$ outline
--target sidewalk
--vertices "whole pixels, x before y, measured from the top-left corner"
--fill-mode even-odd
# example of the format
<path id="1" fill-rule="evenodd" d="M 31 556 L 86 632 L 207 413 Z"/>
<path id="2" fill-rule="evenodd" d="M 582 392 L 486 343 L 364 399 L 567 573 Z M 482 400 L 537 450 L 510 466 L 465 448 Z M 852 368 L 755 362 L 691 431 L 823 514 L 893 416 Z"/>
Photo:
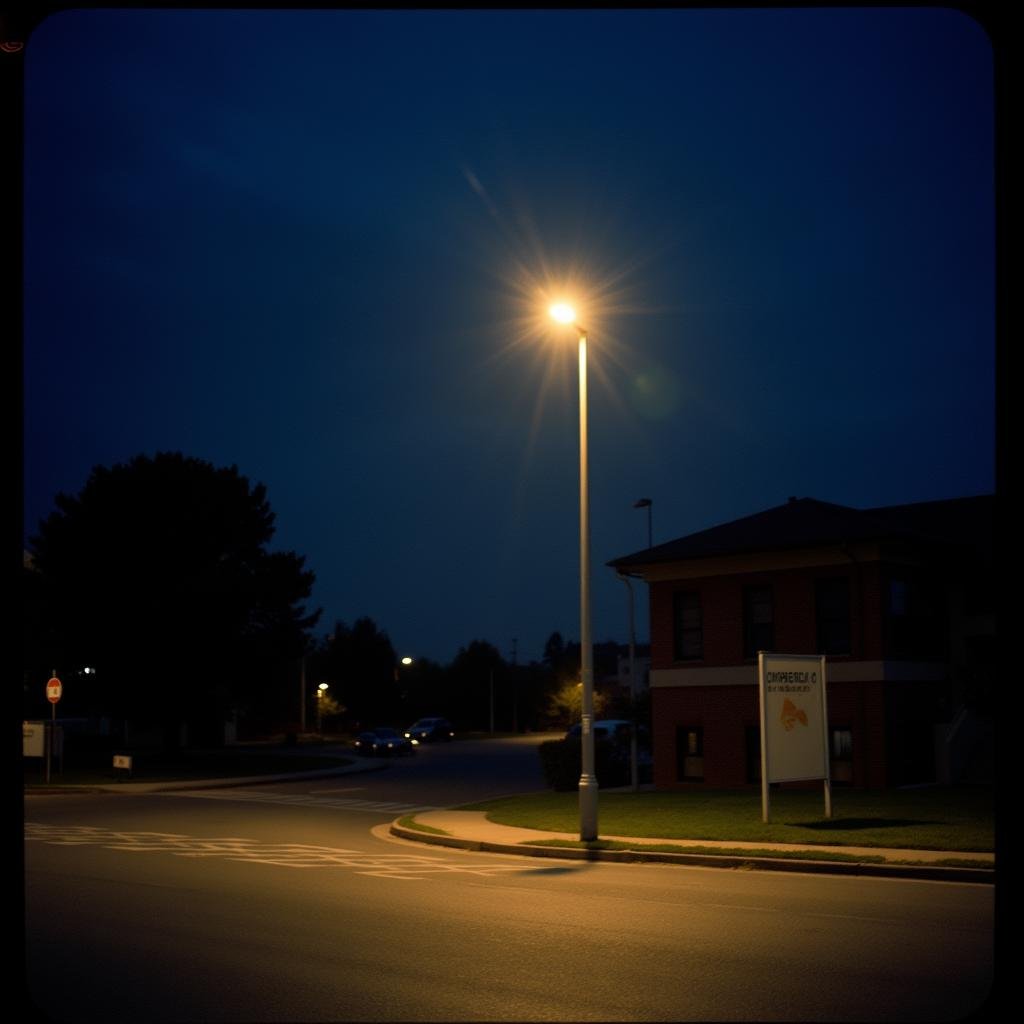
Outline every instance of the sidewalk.
<path id="1" fill-rule="evenodd" d="M 995 854 L 800 844 L 603 836 L 599 838 L 629 845 L 630 849 L 601 849 L 537 845 L 549 840 L 578 841 L 577 833 L 557 833 L 491 823 L 484 812 L 449 810 L 419 812 L 411 823 L 439 831 L 428 832 L 394 822 L 390 833 L 405 840 L 485 852 L 511 853 L 529 856 L 626 862 L 656 862 L 732 868 L 918 878 L 992 883 L 995 879 Z M 846 855 L 850 860 L 813 859 L 814 852 Z M 986 862 L 990 867 L 974 867 L 979 861 Z M 755 850 L 749 855 L 734 851 Z"/>

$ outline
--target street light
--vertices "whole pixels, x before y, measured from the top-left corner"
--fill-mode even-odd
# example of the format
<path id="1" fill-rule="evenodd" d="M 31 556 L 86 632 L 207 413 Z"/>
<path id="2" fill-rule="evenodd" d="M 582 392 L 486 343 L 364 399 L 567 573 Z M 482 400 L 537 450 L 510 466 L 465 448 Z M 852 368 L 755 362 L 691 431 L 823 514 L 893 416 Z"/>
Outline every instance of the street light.
<path id="1" fill-rule="evenodd" d="M 579 783 L 580 841 L 596 841 L 598 833 L 598 787 L 595 769 L 595 751 L 593 727 L 593 672 L 590 618 L 590 576 L 587 429 L 587 332 L 576 320 L 575 310 L 568 303 L 558 302 L 550 307 L 549 314 L 557 322 L 575 327 L 578 336 L 579 354 L 580 522 L 580 585 L 582 702 L 581 725 L 582 769 Z"/>
<path id="2" fill-rule="evenodd" d="M 317 693 L 317 729 L 318 733 L 322 738 L 322 701 L 326 694 L 326 690 L 329 688 L 329 684 L 323 682 L 318 684 Z"/>
<path id="3" fill-rule="evenodd" d="M 649 498 L 641 498 L 636 501 L 633 506 L 635 508 L 647 508 L 648 540 L 648 548 L 653 547 L 652 538 L 652 529 L 651 525 L 652 515 L 652 500 Z"/>

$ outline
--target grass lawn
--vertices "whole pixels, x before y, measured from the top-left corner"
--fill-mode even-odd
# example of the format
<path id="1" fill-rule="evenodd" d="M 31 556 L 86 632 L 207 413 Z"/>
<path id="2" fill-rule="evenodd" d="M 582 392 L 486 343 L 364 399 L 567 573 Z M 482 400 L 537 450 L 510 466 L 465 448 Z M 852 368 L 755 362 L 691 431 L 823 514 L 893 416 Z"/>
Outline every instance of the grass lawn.
<path id="1" fill-rule="evenodd" d="M 601 835 L 675 839 L 802 843 L 975 852 L 994 851 L 993 791 L 988 787 L 935 787 L 879 791 L 833 789 L 833 818 L 825 818 L 822 790 L 781 790 L 771 792 L 769 824 L 761 822 L 761 790 L 686 792 L 606 792 L 599 795 L 599 829 Z M 487 811 L 487 817 L 496 823 L 570 833 L 579 831 L 578 793 L 545 792 L 469 804 L 459 809 Z"/>

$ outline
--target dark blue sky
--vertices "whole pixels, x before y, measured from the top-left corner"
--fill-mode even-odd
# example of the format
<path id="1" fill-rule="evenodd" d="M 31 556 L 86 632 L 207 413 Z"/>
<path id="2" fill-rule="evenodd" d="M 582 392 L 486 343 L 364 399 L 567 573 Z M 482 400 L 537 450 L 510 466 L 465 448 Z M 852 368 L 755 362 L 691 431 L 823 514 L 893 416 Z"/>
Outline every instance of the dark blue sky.
<path id="1" fill-rule="evenodd" d="M 776 505 L 795 494 L 862 507 L 990 492 L 994 486 L 994 199 L 992 55 L 987 35 L 966 15 L 942 8 L 801 10 L 525 11 L 71 11 L 52 16 L 31 35 L 25 53 L 25 526 L 31 534 L 59 491 L 78 492 L 93 466 L 176 449 L 263 481 L 278 519 L 274 546 L 304 554 L 318 577 L 312 604 L 324 607 L 322 627 L 370 614 L 401 652 L 447 661 L 474 638 L 530 661 L 553 630 L 579 638 L 575 337 L 552 330 L 543 315 L 548 299 L 572 291 L 589 330 L 594 639 L 627 639 L 626 590 L 603 563 L 647 545 L 647 515 L 633 501 L 651 497 L 655 544 Z M 646 595 L 638 588 L 639 635 L 646 639 Z"/>

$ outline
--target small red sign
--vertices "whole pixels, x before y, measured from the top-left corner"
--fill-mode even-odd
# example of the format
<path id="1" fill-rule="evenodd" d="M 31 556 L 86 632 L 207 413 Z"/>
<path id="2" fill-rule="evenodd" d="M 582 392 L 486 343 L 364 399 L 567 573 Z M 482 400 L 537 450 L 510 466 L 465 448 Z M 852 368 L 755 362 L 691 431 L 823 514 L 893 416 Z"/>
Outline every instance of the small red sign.
<path id="1" fill-rule="evenodd" d="M 46 692 L 48 700 L 52 703 L 56 704 L 61 699 L 62 693 L 62 685 L 59 679 L 53 677 L 46 683 Z"/>

